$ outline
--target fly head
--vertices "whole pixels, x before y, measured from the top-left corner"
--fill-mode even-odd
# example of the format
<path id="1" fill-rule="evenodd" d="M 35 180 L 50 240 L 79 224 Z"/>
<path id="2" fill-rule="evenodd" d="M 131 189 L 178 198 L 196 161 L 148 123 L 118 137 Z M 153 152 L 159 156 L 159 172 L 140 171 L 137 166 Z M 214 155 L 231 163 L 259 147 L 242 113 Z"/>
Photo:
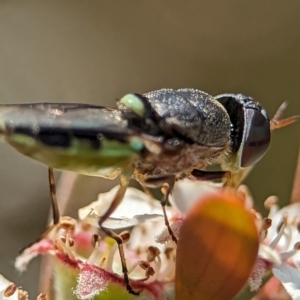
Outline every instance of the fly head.
<path id="1" fill-rule="evenodd" d="M 271 133 L 270 122 L 265 109 L 257 102 L 253 98 L 240 94 L 223 94 L 215 97 L 215 99 L 221 103 L 227 111 L 231 122 L 231 153 L 236 156 L 235 167 L 242 168 L 250 167 L 259 161 L 264 156 L 269 146 Z"/>

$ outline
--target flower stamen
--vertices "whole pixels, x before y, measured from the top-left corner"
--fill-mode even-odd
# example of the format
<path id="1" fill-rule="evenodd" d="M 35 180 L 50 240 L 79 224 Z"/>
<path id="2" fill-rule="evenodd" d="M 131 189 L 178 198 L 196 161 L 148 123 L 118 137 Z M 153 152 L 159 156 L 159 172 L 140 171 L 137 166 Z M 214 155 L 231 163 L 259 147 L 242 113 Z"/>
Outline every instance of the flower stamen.
<path id="1" fill-rule="evenodd" d="M 292 249 L 288 251 L 279 253 L 280 256 L 282 260 L 287 260 L 296 254 L 297 254 L 297 253 L 300 249 L 300 242 L 296 242 L 298 243 L 295 243 L 293 249 Z"/>
<path id="2" fill-rule="evenodd" d="M 72 245 L 72 242 L 70 242 L 69 235 L 70 234 L 66 234 L 66 236 L 61 236 L 55 240 L 55 245 L 58 250 L 64 253 L 72 260 L 76 260 L 76 258 L 71 249 Z M 73 243 L 74 245 L 74 242 Z"/>
<path id="3" fill-rule="evenodd" d="M 18 289 L 16 285 L 14 283 L 10 283 L 6 288 L 4 291 L 4 295 L 5 297 L 9 297 L 13 295 L 16 291 Z"/>
<path id="4" fill-rule="evenodd" d="M 287 214 L 285 214 L 287 213 L 283 214 L 282 222 L 278 233 L 276 237 L 274 239 L 269 245 L 269 247 L 274 250 L 277 245 L 279 241 L 284 234 L 284 231 L 287 227 Z"/>
<path id="5" fill-rule="evenodd" d="M 263 241 L 267 236 L 268 230 L 271 226 L 272 224 L 272 220 L 269 218 L 264 218 L 262 221 L 260 236 L 260 241 Z"/>
<path id="6" fill-rule="evenodd" d="M 74 219 L 70 217 L 65 217 L 67 216 L 63 217 L 59 224 L 60 228 L 61 228 L 69 232 L 73 232 L 75 229 L 75 228 L 77 221 Z"/>
<path id="7" fill-rule="evenodd" d="M 174 248 L 169 247 L 165 249 L 165 253 L 164 253 L 167 259 L 167 262 L 164 263 L 163 267 L 160 271 L 159 275 L 159 279 L 164 280 L 173 280 L 175 276 L 175 256 L 176 252 Z"/>
<path id="8" fill-rule="evenodd" d="M 37 300 L 47 300 L 48 298 L 46 294 L 42 293 L 38 295 Z"/>
<path id="9" fill-rule="evenodd" d="M 99 250 L 101 239 L 101 238 L 99 235 L 95 234 L 92 237 L 91 242 L 94 248 L 91 254 L 87 260 L 87 263 L 91 264 L 95 264 L 97 266 L 101 266 L 104 262 L 101 251 Z M 100 262 L 99 264 L 96 262 Z"/>

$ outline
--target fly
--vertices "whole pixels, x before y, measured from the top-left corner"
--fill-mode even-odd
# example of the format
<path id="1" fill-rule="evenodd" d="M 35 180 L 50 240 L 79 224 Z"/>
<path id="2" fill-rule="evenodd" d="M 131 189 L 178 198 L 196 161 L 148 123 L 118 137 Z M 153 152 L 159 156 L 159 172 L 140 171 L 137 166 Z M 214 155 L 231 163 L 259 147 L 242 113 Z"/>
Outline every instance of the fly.
<path id="1" fill-rule="evenodd" d="M 0 133 L 7 142 L 21 153 L 43 163 L 49 167 L 49 175 L 54 214 L 54 223 L 59 222 L 59 214 L 56 203 L 53 168 L 73 171 L 84 174 L 112 179 L 121 174 L 121 186 L 108 210 L 99 220 L 99 227 L 118 243 L 126 286 L 130 293 L 139 294 L 131 288 L 126 266 L 121 237 L 103 226 L 103 222 L 107 219 L 122 200 L 130 178 L 134 178 L 145 187 L 159 186 L 168 182 L 168 189 L 161 202 L 167 225 L 173 240 L 177 241 L 168 224 L 165 211 L 165 206 L 176 179 L 185 176 L 192 176 L 200 180 L 226 179 L 226 184 L 234 186 L 238 184 L 246 172 L 265 155 L 270 142 L 271 130 L 288 125 L 297 120 L 297 116 L 281 120 L 282 106 L 271 122 L 264 108 L 252 98 L 241 94 L 224 94 L 214 97 L 195 89 L 163 89 L 143 94 L 129 94 L 118 100 L 116 108 L 111 108 L 85 104 L 73 104 L 41 103 L 0 106 Z M 206 167 L 217 164 L 221 165 L 221 171 L 207 172 Z"/>

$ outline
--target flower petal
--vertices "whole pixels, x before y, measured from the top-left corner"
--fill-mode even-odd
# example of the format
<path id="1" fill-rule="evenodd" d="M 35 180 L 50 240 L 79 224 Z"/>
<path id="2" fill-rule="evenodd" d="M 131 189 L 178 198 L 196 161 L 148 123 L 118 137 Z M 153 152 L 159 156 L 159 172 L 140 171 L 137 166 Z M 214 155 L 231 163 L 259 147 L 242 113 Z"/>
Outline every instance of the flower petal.
<path id="1" fill-rule="evenodd" d="M 39 255 L 47 253 L 51 252 L 50 251 L 55 249 L 54 245 L 51 241 L 47 239 L 43 239 L 33 244 L 18 255 L 15 261 L 15 268 L 22 272 L 26 270 L 27 266 L 31 260 Z"/>
<path id="2" fill-rule="evenodd" d="M 172 204 L 182 213 L 187 213 L 190 209 L 196 202 L 199 198 L 210 192 L 214 192 L 217 189 L 221 188 L 222 184 L 215 183 L 208 181 L 198 181 L 188 178 L 183 179 L 176 182 L 172 191 L 171 200 Z"/>
<path id="3" fill-rule="evenodd" d="M 104 223 L 104 227 L 112 229 L 122 229 L 132 227 L 145 221 L 162 217 L 162 211 L 160 203 L 137 189 L 129 187 L 126 192 L 123 200 L 117 208 Z M 113 187 L 113 189 L 106 193 L 99 194 L 98 199 L 86 207 L 79 209 L 79 218 L 92 225 L 98 227 L 98 218 L 105 213 L 112 201 L 119 187 L 120 186 Z"/>
<path id="4" fill-rule="evenodd" d="M 258 252 L 259 257 L 275 265 L 277 265 L 281 264 L 281 259 L 279 253 L 273 249 L 266 245 L 261 243 L 259 247 L 259 254 Z"/>
<path id="5" fill-rule="evenodd" d="M 175 290 L 177 299 L 220 299 L 224 300 L 233 298 L 245 284 L 251 272 L 257 257 L 259 241 L 258 240 L 258 234 L 253 217 L 244 207 L 241 201 L 234 192 L 227 190 L 221 190 L 203 196 L 187 215 L 182 225 L 179 238 L 177 253 Z"/>
<path id="6" fill-rule="evenodd" d="M 14 284 L 14 289 L 12 289 L 10 294 L 9 296 L 5 296 L 6 293 L 7 295 L 7 288 L 11 285 L 13 284 L 3 276 L 0 273 L 0 299 L 7 300 L 18 300 L 18 289 Z"/>
<path id="7" fill-rule="evenodd" d="M 300 300 L 300 270 L 285 263 L 284 263 L 279 266 L 272 269 L 274 276 L 278 278 L 281 282 L 290 296 L 291 296 L 293 300 Z"/>
<path id="8" fill-rule="evenodd" d="M 278 228 L 280 228 L 283 218 L 286 213 L 287 217 L 287 224 L 295 224 L 300 214 L 300 203 L 295 203 L 289 205 L 282 208 L 273 215 L 271 217 L 272 221 L 272 225 L 268 232 L 268 239 L 273 240 L 278 234 Z M 293 245 L 300 240 L 300 234 L 298 230 L 297 226 L 288 226 L 285 231 L 286 234 L 280 240 L 278 243 L 279 248 L 286 250 L 293 246 Z"/>

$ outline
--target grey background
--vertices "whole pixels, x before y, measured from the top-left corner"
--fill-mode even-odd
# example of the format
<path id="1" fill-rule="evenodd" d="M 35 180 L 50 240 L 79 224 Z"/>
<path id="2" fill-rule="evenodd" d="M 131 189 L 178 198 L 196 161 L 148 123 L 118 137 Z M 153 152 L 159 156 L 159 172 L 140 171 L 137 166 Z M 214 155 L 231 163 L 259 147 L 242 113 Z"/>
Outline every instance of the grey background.
<path id="1" fill-rule="evenodd" d="M 21 103 L 43 101 L 68 102 L 83 102 L 112 105 L 116 99 L 129 92 L 147 92 L 155 89 L 189 87 L 201 89 L 213 95 L 226 92 L 240 92 L 253 96 L 262 103 L 272 116 L 280 104 L 287 99 L 290 104 L 285 115 L 300 114 L 299 90 L 300 84 L 300 1 L 257 1 L 253 0 L 233 1 L 212 0 L 208 1 L 158 0 L 80 0 L 0 0 L 0 103 Z M 31 264 L 28 271 L 20 277 L 13 268 L 13 261 L 18 249 L 39 235 L 46 224 L 49 202 L 46 168 L 20 155 L 7 146 L 0 144 L 0 272 L 9 277 L 35 295 L 37 286 L 38 260 Z M 274 133 L 271 147 L 267 155 L 257 166 L 246 181 L 260 204 L 269 194 L 276 194 L 285 202 L 289 201 L 299 143 L 300 123 Z M 78 190 L 74 196 L 73 209 L 94 199 L 98 191 L 107 189 L 107 183 L 86 177 L 79 180 Z"/>

